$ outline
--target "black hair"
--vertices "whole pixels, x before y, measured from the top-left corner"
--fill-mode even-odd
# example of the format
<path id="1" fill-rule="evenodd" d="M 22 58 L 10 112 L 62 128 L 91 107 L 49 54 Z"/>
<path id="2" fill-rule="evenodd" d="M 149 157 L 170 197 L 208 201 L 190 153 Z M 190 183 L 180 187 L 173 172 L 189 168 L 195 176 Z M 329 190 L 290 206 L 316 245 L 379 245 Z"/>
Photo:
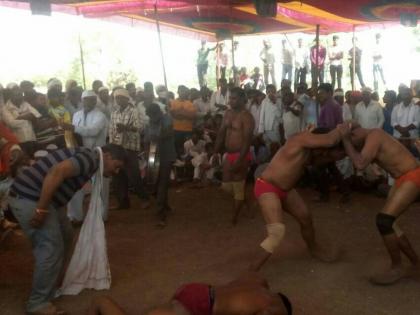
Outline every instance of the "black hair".
<path id="1" fill-rule="evenodd" d="M 273 84 L 268 84 L 266 87 L 266 91 L 270 90 L 268 89 L 272 89 L 276 90 L 276 86 Z"/>
<path id="2" fill-rule="evenodd" d="M 47 93 L 47 97 L 50 99 L 51 98 L 58 98 L 63 96 L 63 93 L 58 89 L 60 88 L 54 87 L 53 87 L 49 89 Z"/>
<path id="3" fill-rule="evenodd" d="M 395 91 L 393 90 L 387 90 L 386 92 L 385 90 L 385 95 L 389 97 L 392 101 L 392 103 L 395 103 L 397 100 L 397 95 Z"/>
<path id="4" fill-rule="evenodd" d="M 99 85 L 103 85 L 103 82 L 100 80 L 94 80 L 92 84 L 92 88 L 96 85 L 101 84 Z"/>
<path id="5" fill-rule="evenodd" d="M 292 305 L 288 297 L 283 294 L 279 292 L 278 294 L 282 300 L 285 307 L 287 311 L 287 315 L 291 315 L 293 314 L 293 310 Z"/>
<path id="6" fill-rule="evenodd" d="M 129 83 L 127 83 L 125 87 L 128 91 L 130 88 L 135 88 L 135 84 L 131 82 Z"/>
<path id="7" fill-rule="evenodd" d="M 150 117 L 155 116 L 160 113 L 162 113 L 162 112 L 159 105 L 155 103 L 153 103 L 149 105 L 146 110 L 146 115 Z"/>
<path id="8" fill-rule="evenodd" d="M 321 90 L 326 91 L 324 92 L 331 93 L 332 95 L 333 91 L 333 88 L 331 84 L 329 83 L 323 83 L 318 86 L 318 91 Z"/>
<path id="9" fill-rule="evenodd" d="M 243 99 L 246 99 L 246 95 L 245 91 L 241 88 L 237 87 L 235 87 L 230 90 L 231 95 L 232 94 L 233 94 L 237 95 L 239 98 Z"/>
<path id="10" fill-rule="evenodd" d="M 108 144 L 107 144 L 101 148 L 104 154 L 105 153 L 110 153 L 113 159 L 122 161 L 126 161 L 127 157 L 127 154 L 125 149 L 121 146 L 116 144 L 110 143 Z"/>

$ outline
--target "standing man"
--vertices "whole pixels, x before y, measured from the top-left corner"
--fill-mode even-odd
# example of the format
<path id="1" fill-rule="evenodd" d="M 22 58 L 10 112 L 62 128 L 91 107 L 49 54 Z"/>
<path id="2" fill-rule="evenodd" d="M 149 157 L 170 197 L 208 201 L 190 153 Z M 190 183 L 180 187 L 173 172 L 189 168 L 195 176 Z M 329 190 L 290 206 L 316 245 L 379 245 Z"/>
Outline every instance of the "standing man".
<path id="1" fill-rule="evenodd" d="M 302 84 L 306 84 L 306 76 L 308 71 L 309 65 L 309 56 L 307 47 L 303 47 L 303 41 L 300 37 L 298 40 L 298 46 L 295 50 L 295 81 L 294 79 L 295 85 L 295 91 L 298 86 Z"/>
<path id="2" fill-rule="evenodd" d="M 354 52 L 355 66 L 355 73 L 357 76 L 360 84 L 363 89 L 365 86 L 361 69 L 361 65 L 362 49 L 360 49 L 357 45 L 357 40 L 358 39 L 354 38 L 355 54 Z M 353 47 L 349 50 L 349 54 L 350 66 L 349 64 L 351 81 L 352 86 L 352 90 L 355 90 L 355 84 L 353 74 Z"/>
<path id="3" fill-rule="evenodd" d="M 193 105 L 196 107 L 197 111 L 197 117 L 196 126 L 200 126 L 204 125 L 205 120 L 204 122 L 206 116 L 210 114 L 211 106 L 211 104 L 210 99 L 212 94 L 210 90 L 205 86 L 203 86 L 200 90 L 200 97 L 197 99 L 193 101 Z"/>
<path id="4" fill-rule="evenodd" d="M 233 225 L 237 224 L 238 217 L 245 200 L 245 183 L 246 177 L 251 160 L 250 146 L 252 142 L 254 126 L 254 120 L 251 114 L 245 108 L 247 100 L 245 93 L 242 89 L 236 87 L 231 90 L 230 98 L 229 102 L 231 107 L 225 114 L 222 125 L 219 131 L 216 142 L 216 153 L 222 152 L 223 144 L 226 151 L 226 157 L 223 163 L 223 178 L 222 189 L 234 196 L 234 210 L 232 220 Z"/>
<path id="5" fill-rule="evenodd" d="M 170 175 L 173 163 L 176 159 L 175 142 L 174 134 L 172 124 L 172 120 L 170 115 L 162 112 L 158 104 L 153 103 L 147 108 L 146 113 L 150 119 L 149 125 L 147 127 L 145 132 L 150 141 L 156 143 L 159 154 L 159 173 L 157 185 L 157 194 L 158 220 L 159 218 L 158 227 L 164 228 L 166 225 L 167 214 L 172 210 L 169 205 L 168 200 L 168 193 L 170 181 Z"/>
<path id="6" fill-rule="evenodd" d="M 401 253 L 408 257 L 414 269 L 418 269 L 419 263 L 418 257 L 404 233 L 397 224 L 399 216 L 418 198 L 420 190 L 420 170 L 418 162 L 410 152 L 400 143 L 381 129 L 370 129 L 356 128 L 351 131 L 349 124 L 344 124 L 339 127 L 346 152 L 353 162 L 356 168 L 363 171 L 370 163 L 376 162 L 396 180 L 388 195 L 385 205 L 376 217 L 376 225 L 382 238 L 391 260 L 391 267 L 384 272 L 380 272 L 371 277 L 370 281 L 375 284 L 387 285 L 392 284 L 403 278 L 410 275 L 410 270 L 404 267 L 402 261 Z M 361 151 L 356 151 L 355 146 L 361 147 Z"/>
<path id="7" fill-rule="evenodd" d="M 208 65 L 208 58 L 209 52 L 214 50 L 217 48 L 217 44 L 214 48 L 210 48 L 212 49 L 206 47 L 206 41 L 202 39 L 201 43 L 201 47 L 197 52 L 197 71 L 199 83 L 200 88 L 207 86 L 206 75 L 207 75 Z"/>
<path id="8" fill-rule="evenodd" d="M 371 98 L 372 90 L 366 87 L 362 89 L 362 101 L 356 105 L 355 111 L 355 115 L 354 120 L 358 122 L 362 128 L 371 129 L 378 128 L 382 128 L 384 121 L 384 116 L 382 108 L 380 104 Z"/>
<path id="9" fill-rule="evenodd" d="M 63 266 L 71 248 L 73 240 L 72 228 L 66 216 L 65 206 L 74 195 L 98 170 L 100 163 L 100 157 L 98 151 L 84 148 L 58 150 L 39 160 L 31 166 L 21 170 L 16 177 L 9 194 L 9 204 L 23 231 L 32 242 L 32 250 L 35 260 L 32 288 L 26 307 L 27 314 L 64 314 L 64 312 L 56 308 L 51 302 L 55 295 L 60 275 L 64 271 Z M 110 144 L 102 147 L 103 157 L 103 173 L 105 177 L 116 175 L 124 165 L 125 157 L 124 149 L 116 145 Z"/>
<path id="10" fill-rule="evenodd" d="M 109 122 L 111 116 L 111 112 L 114 110 L 109 93 L 109 89 L 106 87 L 100 87 L 99 90 L 98 98 L 96 108 L 100 110 L 106 117 Z"/>
<path id="11" fill-rule="evenodd" d="M 385 119 L 383 127 L 384 131 L 391 135 L 395 134 L 394 133 L 394 129 L 391 123 L 392 115 L 393 110 L 396 105 L 397 96 L 395 91 L 391 90 L 387 90 L 389 91 L 385 91 L 383 99 L 383 101 L 385 105 L 383 108 L 384 119 Z"/>
<path id="12" fill-rule="evenodd" d="M 261 52 L 260 53 L 260 58 L 263 62 L 264 76 L 264 80 L 265 84 L 269 84 L 269 74 L 271 77 L 271 81 L 273 85 L 276 85 L 275 70 L 275 58 L 274 54 L 272 50 L 271 44 L 269 40 L 263 40 L 263 44 L 264 46 Z"/>
<path id="13" fill-rule="evenodd" d="M 282 40 L 282 80 L 286 79 L 292 82 L 293 64 L 293 54 L 289 47 L 287 46 L 287 42 L 286 40 Z"/>
<path id="14" fill-rule="evenodd" d="M 317 56 L 316 42 L 314 40 L 314 45 L 310 48 L 311 69 L 312 83 L 312 87 L 317 87 L 321 82 L 321 85 L 324 81 L 324 66 L 327 52 L 325 46 L 324 48 L 320 42 L 319 44 L 318 55 L 318 59 Z"/>
<path id="15" fill-rule="evenodd" d="M 262 103 L 265 97 L 265 94 L 258 90 L 250 90 L 252 91 L 248 92 L 248 97 L 249 101 L 247 107 L 247 108 L 253 117 L 254 119 L 255 124 L 254 129 L 254 136 L 257 136 L 258 134 L 259 125 L 261 108 L 262 107 Z"/>
<path id="16" fill-rule="evenodd" d="M 266 93 L 267 95 L 263 101 L 261 106 L 258 132 L 263 138 L 265 143 L 269 148 L 271 143 L 276 143 L 280 144 L 284 143 L 283 121 L 282 119 L 283 111 L 281 101 L 277 96 L 276 87 L 273 85 L 268 85 L 266 89 Z"/>
<path id="17" fill-rule="evenodd" d="M 378 91 L 379 84 L 379 80 L 378 76 L 380 75 L 384 86 L 386 85 L 385 77 L 384 77 L 382 64 L 383 60 L 383 52 L 384 48 L 382 46 L 380 42 L 381 40 L 381 35 L 382 34 L 378 33 L 375 36 L 375 44 L 373 52 L 373 67 L 374 87 L 375 91 Z"/>
<path id="18" fill-rule="evenodd" d="M 217 54 L 217 64 L 219 68 L 218 70 L 220 71 L 220 78 L 222 79 L 226 79 L 226 72 L 228 64 L 229 57 L 227 53 L 224 50 L 224 45 L 225 44 L 221 43 L 216 47 L 218 47 Z M 218 74 L 218 71 L 216 71 L 216 74 Z M 215 77 L 219 77 L 218 75 Z"/>
<path id="19" fill-rule="evenodd" d="M 282 117 L 283 122 L 284 136 L 285 140 L 287 140 L 292 136 L 302 131 L 302 127 L 303 119 L 302 115 L 303 111 L 303 107 L 301 103 L 297 100 L 294 99 L 294 94 L 289 90 L 283 92 L 282 98 L 283 112 L 283 119 Z"/>
<path id="20" fill-rule="evenodd" d="M 326 134 L 327 128 L 312 131 L 304 131 L 292 138 L 278 151 L 269 164 L 255 183 L 254 192 L 260 206 L 266 225 L 267 237 L 260 245 L 262 249 L 256 260 L 251 266 L 252 270 L 259 270 L 262 266 L 281 244 L 286 231 L 284 223 L 284 210 L 293 216 L 300 224 L 302 236 L 312 255 L 322 261 L 330 262 L 335 259 L 333 253 L 329 253 L 325 248 L 321 247 L 315 237 L 312 217 L 303 200 L 294 188 L 304 172 L 306 166 L 310 163 L 314 165 L 340 159 L 343 154 L 338 150 L 333 150 L 340 141 L 340 134 L 336 129 Z"/>
<path id="21" fill-rule="evenodd" d="M 171 101 L 169 109 L 170 113 L 173 118 L 173 125 L 175 140 L 175 145 L 178 158 L 182 157 L 183 151 L 183 147 L 186 140 L 191 137 L 194 123 L 196 118 L 197 110 L 196 108 L 189 99 L 189 91 L 186 86 L 180 85 L 178 88 L 178 99 Z"/>
<path id="22" fill-rule="evenodd" d="M 144 188 L 143 180 L 140 175 L 138 156 L 140 152 L 140 133 L 143 128 L 139 119 L 139 114 L 135 106 L 129 102 L 130 97 L 127 90 L 119 88 L 114 93 L 116 104 L 118 109 L 111 113 L 111 119 L 109 129 L 109 143 L 120 145 L 127 151 L 127 156 L 126 167 L 114 177 L 118 204 L 117 209 L 126 209 L 130 208 L 129 189 L 129 185 L 134 188 L 134 191 L 143 202 L 143 208 L 149 207 L 148 196 Z"/>
<path id="23" fill-rule="evenodd" d="M 338 82 L 338 87 L 340 90 L 342 85 L 343 65 L 342 67 L 343 52 L 342 48 L 338 45 L 338 41 L 339 37 L 336 35 L 333 36 L 333 46 L 329 49 L 330 71 L 331 79 L 331 83 L 334 90 L 336 81 Z"/>
<path id="24" fill-rule="evenodd" d="M 96 108 L 97 100 L 97 94 L 93 91 L 83 91 L 82 98 L 83 109 L 75 113 L 73 117 L 72 124 L 63 124 L 62 129 L 71 131 L 81 136 L 83 142 L 83 146 L 92 150 L 96 147 L 101 147 L 106 144 L 107 132 L 107 119 L 103 113 L 98 109 Z M 83 201 L 86 193 L 81 188 L 75 195 L 68 204 L 68 215 L 71 220 L 80 222 L 83 221 L 84 216 L 83 211 Z M 109 180 L 104 178 L 103 181 L 103 191 L 102 189 L 103 204 L 104 208 L 102 212 L 104 221 L 107 219 L 109 199 Z"/>
<path id="25" fill-rule="evenodd" d="M 103 88 L 103 84 L 101 80 L 94 80 L 92 84 L 92 89 L 95 93 L 97 96 L 99 92 L 99 90 L 102 86 Z"/>
<path id="26" fill-rule="evenodd" d="M 219 87 L 217 91 L 213 92 L 213 93 L 210 100 L 210 107 L 213 114 L 220 114 L 224 115 L 225 111 L 229 108 L 229 100 L 230 92 L 229 94 L 228 84 L 226 79 L 221 78 L 219 81 Z"/>

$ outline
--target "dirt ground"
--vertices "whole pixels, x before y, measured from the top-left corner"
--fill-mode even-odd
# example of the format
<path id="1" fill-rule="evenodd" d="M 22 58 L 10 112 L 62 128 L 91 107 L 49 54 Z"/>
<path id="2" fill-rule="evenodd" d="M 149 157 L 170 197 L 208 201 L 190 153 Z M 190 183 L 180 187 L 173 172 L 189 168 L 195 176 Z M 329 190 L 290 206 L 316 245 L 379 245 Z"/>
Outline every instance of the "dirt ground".
<path id="1" fill-rule="evenodd" d="M 228 198 L 215 188 L 193 189 L 184 186 L 171 190 L 170 202 L 175 212 L 169 217 L 169 225 L 163 230 L 156 229 L 154 225 L 156 221 L 152 210 L 138 210 L 138 204 L 133 203 L 132 209 L 125 211 L 112 211 L 106 225 L 109 255 L 113 282 L 111 290 L 104 292 L 86 290 L 77 296 L 66 296 L 58 299 L 57 304 L 71 314 L 84 314 L 87 307 L 93 297 L 102 294 L 111 295 L 130 315 L 138 314 L 152 306 L 168 300 L 180 284 L 191 281 L 221 284 L 231 280 L 248 266 L 265 234 L 263 222 L 258 211 L 254 219 L 245 212 L 236 228 L 230 226 L 231 204 Z M 338 207 L 338 196 L 334 195 L 329 204 L 316 204 L 309 201 L 315 197 L 315 192 L 304 190 L 302 194 L 312 210 L 316 227 L 321 239 L 327 238 L 340 246 L 342 253 L 340 261 L 334 264 L 325 264 L 310 258 L 301 238 L 297 224 L 292 218 L 286 216 L 287 234 L 280 251 L 264 267 L 262 272 L 274 290 L 282 291 L 290 297 L 297 315 L 307 314 L 326 315 L 386 315 L 420 315 L 420 283 L 408 278 L 394 285 L 386 287 L 373 286 L 368 281 L 368 277 L 375 269 L 385 267 L 388 261 L 385 251 L 375 227 L 374 218 L 384 201 L 371 195 L 354 194 L 351 206 Z M 32 262 L 30 244 L 24 236 L 18 233 L 7 240 L 6 248 L 0 249 L 0 314 L 5 315 L 23 314 L 23 306 L 31 286 Z M 412 241 L 415 248 L 420 252 L 420 208 L 415 204 L 403 217 L 400 225 Z"/>

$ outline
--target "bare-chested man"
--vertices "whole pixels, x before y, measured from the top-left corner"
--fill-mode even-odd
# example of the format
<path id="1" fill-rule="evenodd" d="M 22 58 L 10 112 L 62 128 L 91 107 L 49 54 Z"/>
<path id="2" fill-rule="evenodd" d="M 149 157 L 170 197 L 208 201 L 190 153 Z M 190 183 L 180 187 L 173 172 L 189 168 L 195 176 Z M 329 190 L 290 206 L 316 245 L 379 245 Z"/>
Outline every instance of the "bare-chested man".
<path id="1" fill-rule="evenodd" d="M 376 218 L 376 225 L 382 237 L 391 259 L 391 268 L 383 272 L 377 274 L 371 277 L 371 281 L 376 284 L 391 284 L 396 282 L 402 278 L 410 275 L 410 270 L 404 268 L 402 264 L 401 251 L 406 255 L 415 268 L 418 266 L 418 257 L 412 248 L 407 238 L 395 223 L 398 217 L 415 201 L 419 194 L 420 190 L 420 165 L 410 152 L 399 142 L 381 129 L 364 129 L 357 126 L 351 131 L 351 124 L 343 124 L 338 127 L 342 136 L 343 142 L 346 152 L 353 162 L 357 169 L 362 170 L 366 168 L 370 163 L 376 163 L 390 174 L 395 179 L 395 183 L 390 191 L 385 205 Z M 360 152 L 355 149 L 355 147 L 361 148 Z"/>
<path id="2" fill-rule="evenodd" d="M 229 102 L 231 110 L 226 111 L 223 122 L 218 134 L 216 142 L 216 152 L 221 152 L 224 143 L 226 153 L 226 157 L 223 163 L 223 178 L 222 189 L 234 195 L 234 211 L 232 220 L 232 224 L 236 224 L 241 209 L 244 203 L 245 197 L 245 181 L 249 165 L 251 160 L 250 145 L 251 145 L 255 122 L 250 112 L 245 109 L 247 99 L 244 90 L 237 88 L 233 88 L 230 92 Z"/>
<path id="3" fill-rule="evenodd" d="M 256 181 L 254 189 L 255 196 L 259 203 L 266 223 L 267 237 L 261 244 L 262 250 L 256 261 L 251 266 L 251 270 L 259 270 L 266 261 L 279 246 L 285 234 L 286 229 L 283 221 L 283 211 L 287 212 L 295 218 L 300 225 L 303 238 L 313 256 L 325 262 L 333 262 L 336 258 L 336 253 L 330 252 L 319 245 L 315 238 L 315 234 L 311 215 L 303 200 L 294 188 L 302 175 L 306 165 L 319 165 L 344 158 L 344 151 L 338 145 L 340 141 L 340 134 L 337 129 L 330 131 L 326 128 L 319 128 L 312 131 L 307 130 L 292 136 L 276 154 L 261 175 Z"/>

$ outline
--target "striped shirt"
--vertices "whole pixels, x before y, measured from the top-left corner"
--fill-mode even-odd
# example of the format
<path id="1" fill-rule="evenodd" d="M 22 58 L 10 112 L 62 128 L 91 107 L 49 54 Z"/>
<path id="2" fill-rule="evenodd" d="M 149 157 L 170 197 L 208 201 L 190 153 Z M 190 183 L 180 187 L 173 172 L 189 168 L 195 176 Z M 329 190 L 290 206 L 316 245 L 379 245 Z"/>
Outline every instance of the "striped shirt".
<path id="1" fill-rule="evenodd" d="M 99 167 L 99 155 L 97 151 L 85 148 L 76 148 L 74 149 L 63 149 L 54 151 L 39 160 L 31 166 L 21 170 L 16 177 L 10 191 L 22 198 L 34 201 L 38 201 L 40 197 L 44 180 L 51 168 L 56 165 L 65 160 L 69 160 L 73 165 L 77 174 L 73 177 L 65 179 L 56 190 L 52 199 L 52 205 L 56 207 L 61 207 L 67 204 L 76 192 L 81 189 L 84 184 L 90 180 Z"/>

